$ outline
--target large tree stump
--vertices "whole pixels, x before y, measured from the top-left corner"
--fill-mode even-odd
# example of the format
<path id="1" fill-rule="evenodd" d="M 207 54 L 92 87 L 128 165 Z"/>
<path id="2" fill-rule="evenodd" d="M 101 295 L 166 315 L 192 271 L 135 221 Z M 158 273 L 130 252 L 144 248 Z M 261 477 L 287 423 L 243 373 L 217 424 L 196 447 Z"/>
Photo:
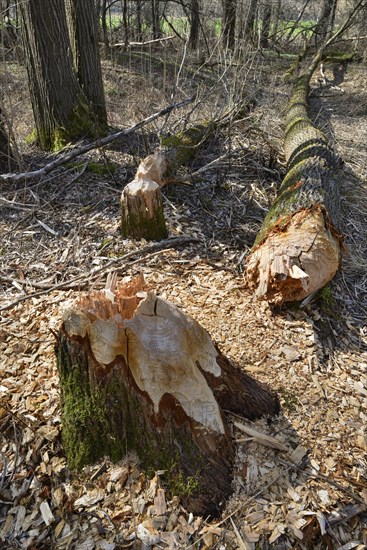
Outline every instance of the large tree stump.
<path id="1" fill-rule="evenodd" d="M 141 292 L 142 280 L 136 280 L 127 285 L 81 298 L 74 306 L 64 312 L 62 325 L 58 334 L 57 358 L 61 389 L 62 437 L 69 467 L 80 468 L 105 456 L 110 456 L 112 460 L 119 460 L 130 450 L 137 451 L 142 469 L 162 469 L 166 471 L 165 478 L 170 494 L 179 494 L 191 511 L 202 514 L 217 514 L 221 503 L 230 494 L 234 453 L 234 446 L 223 408 L 252 419 L 265 414 L 275 415 L 279 409 L 278 399 L 265 387 L 247 375 L 222 355 L 205 330 L 191 318 L 185 315 L 176 307 L 151 293 Z"/>
<path id="2" fill-rule="evenodd" d="M 284 147 L 287 164 L 287 173 L 279 190 L 278 194 L 263 223 L 247 262 L 247 279 L 250 287 L 254 289 L 258 298 L 277 303 L 300 300 L 321 288 L 332 279 L 340 266 L 341 254 L 341 237 L 337 229 L 338 222 L 340 161 L 322 132 L 314 126 L 308 115 L 308 100 L 310 79 L 320 59 L 321 52 L 312 62 L 307 70 L 296 79 L 292 96 L 288 104 Z"/>

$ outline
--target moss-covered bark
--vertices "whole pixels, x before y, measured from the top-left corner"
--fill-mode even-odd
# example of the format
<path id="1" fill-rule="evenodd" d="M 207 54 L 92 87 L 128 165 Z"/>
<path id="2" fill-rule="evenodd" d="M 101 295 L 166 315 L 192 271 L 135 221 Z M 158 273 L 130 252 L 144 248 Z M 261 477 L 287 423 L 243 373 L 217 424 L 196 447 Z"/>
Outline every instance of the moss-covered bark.
<path id="1" fill-rule="evenodd" d="M 338 224 L 338 215 L 339 189 L 337 173 L 340 164 L 340 160 L 329 144 L 327 139 L 323 132 L 315 127 L 308 114 L 308 100 L 310 75 L 308 71 L 296 79 L 292 96 L 287 107 L 284 149 L 287 162 L 287 172 L 281 185 L 275 201 L 269 211 L 256 238 L 254 248 L 260 245 L 272 231 L 285 228 L 294 214 L 302 210 L 320 208 L 324 209 L 327 216 L 331 218 L 334 225 Z"/>
<path id="2" fill-rule="evenodd" d="M 135 296 L 140 287 L 133 282 L 130 288 L 114 289 L 114 302 L 110 301 L 102 292 L 84 298 L 64 314 L 64 320 L 59 331 L 56 352 L 61 392 L 62 438 L 69 466 L 78 469 L 105 456 L 118 461 L 129 451 L 136 451 L 142 469 L 151 472 L 157 469 L 166 471 L 165 480 L 172 495 L 177 493 L 192 512 L 217 515 L 221 505 L 230 493 L 234 452 L 228 424 L 220 407 L 254 419 L 265 414 L 278 414 L 280 401 L 267 388 L 249 377 L 222 355 L 203 328 L 172 305 L 150 293 L 142 301 Z"/>
<path id="3" fill-rule="evenodd" d="M 163 401 L 158 418 L 149 399 L 139 391 L 124 360 L 120 358 L 104 369 L 96 363 L 90 351 L 87 340 L 69 338 L 61 330 L 56 352 L 61 387 L 62 439 L 69 466 L 77 470 L 107 455 L 114 461 L 118 461 L 129 451 L 136 451 L 142 469 L 151 472 L 157 469 L 165 470 L 167 487 L 171 494 L 179 496 L 194 512 L 217 515 L 219 503 L 230 493 L 231 464 L 233 459 L 233 449 L 227 437 L 223 436 L 216 450 L 218 462 L 209 464 L 207 453 L 193 440 L 193 431 L 201 429 L 192 421 L 188 422 L 181 414 L 172 412 L 180 409 L 172 397 L 166 396 Z"/>
<path id="4" fill-rule="evenodd" d="M 164 177 L 172 177 L 182 165 L 189 161 L 191 157 L 195 154 L 198 148 L 204 141 L 210 137 L 218 126 L 219 122 L 217 121 L 203 121 L 181 131 L 174 135 L 162 136 L 160 143 L 167 162 L 167 168 Z"/>
<path id="5" fill-rule="evenodd" d="M 22 35 L 31 100 L 35 121 L 36 131 L 33 136 L 42 148 L 48 150 L 56 150 L 71 142 L 84 138 L 94 138 L 107 133 L 107 125 L 105 119 L 101 119 L 94 109 L 92 104 L 83 91 L 77 80 L 73 67 L 70 42 L 68 33 L 64 3 L 54 0 L 48 0 L 46 10 L 41 0 L 30 0 L 19 4 L 21 18 Z"/>

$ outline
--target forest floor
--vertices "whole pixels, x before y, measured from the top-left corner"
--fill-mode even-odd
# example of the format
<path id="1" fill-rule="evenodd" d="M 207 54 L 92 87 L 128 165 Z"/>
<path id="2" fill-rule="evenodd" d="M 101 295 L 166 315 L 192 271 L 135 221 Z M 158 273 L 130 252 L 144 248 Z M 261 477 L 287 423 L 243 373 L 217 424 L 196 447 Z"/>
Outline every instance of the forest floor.
<path id="1" fill-rule="evenodd" d="M 337 66 L 325 68 L 331 81 L 321 86 L 315 78 L 311 104 L 314 119 L 325 131 L 344 160 L 342 184 L 343 230 L 346 248 L 342 269 L 333 282 L 303 307 L 296 304 L 276 309 L 255 300 L 243 277 L 246 257 L 285 170 L 282 164 L 282 116 L 288 95 L 282 76 L 288 64 L 263 59 L 246 67 L 246 99 L 257 102 L 241 120 L 222 128 L 180 175 L 185 182 L 163 188 L 165 213 L 170 237 L 188 236 L 197 240 L 181 245 L 166 240 L 160 249 L 150 250 L 149 243 L 124 239 L 119 232 L 119 201 L 122 189 L 132 179 L 140 159 L 149 154 L 165 121 L 158 122 L 142 133 L 120 140 L 104 150 L 96 150 L 38 180 L 22 183 L 2 183 L 0 201 L 0 286 L 0 548 L 114 549 L 125 548 L 277 549 L 294 548 L 363 549 L 367 544 L 367 175 L 367 94 L 364 65 L 351 63 L 341 78 Z M 78 473 L 68 470 L 62 446 L 58 375 L 55 362 L 53 333 L 60 325 L 62 308 L 85 291 L 103 287 L 111 268 L 121 277 L 143 273 L 149 287 L 196 319 L 204 326 L 223 352 L 248 373 L 270 385 L 280 396 L 282 411 L 276 419 L 242 423 L 281 442 L 288 450 L 277 450 L 264 444 L 260 436 L 251 438 L 233 428 L 233 436 L 237 441 L 237 458 L 232 494 L 219 519 L 195 517 L 175 496 L 166 494 L 165 506 L 155 498 L 159 487 L 165 488 L 164 472 L 149 480 L 140 470 L 138 458 L 131 454 L 117 465 L 106 459 Z M 169 94 L 161 91 L 166 84 L 147 77 L 138 65 L 116 67 L 107 62 L 103 68 L 111 126 L 123 128 L 171 102 Z M 7 74 L 13 129 L 27 169 L 43 166 L 50 158 L 23 142 L 33 125 L 23 69 L 11 65 Z M 205 95 L 195 117 L 211 116 L 220 103 Z M 178 86 L 180 98 L 191 95 L 189 78 Z M 171 129 L 177 127 L 185 114 L 177 111 L 169 121 Z"/>

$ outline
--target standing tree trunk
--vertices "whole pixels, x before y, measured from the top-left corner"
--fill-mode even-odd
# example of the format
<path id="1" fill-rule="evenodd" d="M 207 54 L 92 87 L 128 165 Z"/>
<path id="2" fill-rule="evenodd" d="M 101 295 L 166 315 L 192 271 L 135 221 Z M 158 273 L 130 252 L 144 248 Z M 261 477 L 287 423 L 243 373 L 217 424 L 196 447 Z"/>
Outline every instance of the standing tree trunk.
<path id="1" fill-rule="evenodd" d="M 142 40 L 143 42 L 142 23 L 142 16 L 141 18 L 142 12 L 142 1 L 140 0 L 136 0 L 136 15 L 137 35 L 137 40 L 141 42 Z"/>
<path id="2" fill-rule="evenodd" d="M 322 44 L 327 40 L 331 33 L 333 28 L 334 23 L 337 0 L 323 0 L 321 12 L 316 28 L 315 35 L 317 43 Z"/>
<path id="3" fill-rule="evenodd" d="M 87 137 L 96 138 L 100 133 L 100 125 L 92 107 L 83 92 L 74 73 L 64 4 L 58 0 L 48 0 L 46 9 L 42 0 L 29 0 L 19 4 L 21 16 L 22 34 L 31 99 L 36 127 L 35 137 L 41 147 L 47 150 L 57 150 L 72 141 Z"/>
<path id="4" fill-rule="evenodd" d="M 171 494 L 178 494 L 193 513 L 217 515 L 224 500 L 230 493 L 234 456 L 234 445 L 223 409 L 253 419 L 265 414 L 278 414 L 279 406 L 277 398 L 263 386 L 247 375 L 222 355 L 203 328 L 177 308 L 150 292 L 146 294 L 141 291 L 141 280 L 83 298 L 63 315 L 63 322 L 58 336 L 57 357 L 61 391 L 62 439 L 70 467 L 78 469 L 107 455 L 117 462 L 129 451 L 137 451 L 142 469 L 165 469 L 165 479 Z"/>
<path id="5" fill-rule="evenodd" d="M 262 15 L 261 29 L 260 40 L 260 46 L 263 48 L 269 48 L 269 41 L 270 27 L 271 21 L 272 7 L 271 3 L 267 3 L 263 6 Z"/>
<path id="6" fill-rule="evenodd" d="M 224 11 L 223 16 L 223 42 L 225 47 L 233 50 L 235 43 L 236 15 L 237 4 L 236 0 L 223 0 L 223 7 Z"/>
<path id="7" fill-rule="evenodd" d="M 5 124 L 3 112 L 0 106 L 0 170 L 3 172 L 9 172 L 12 168 L 13 161 L 13 157 L 9 139 Z"/>
<path id="8" fill-rule="evenodd" d="M 190 26 L 189 45 L 192 50 L 197 50 L 199 45 L 199 37 L 200 21 L 199 4 L 199 0 L 191 0 L 190 7 Z"/>
<path id="9" fill-rule="evenodd" d="M 93 109 L 100 129 L 107 129 L 107 115 L 106 111 L 100 58 L 98 40 L 98 20 L 94 0 L 67 0 L 66 4 L 67 8 L 67 17 L 68 23 L 74 62 L 77 74 L 79 84 Z"/>
<path id="10" fill-rule="evenodd" d="M 159 0 L 151 0 L 151 7 L 152 27 L 153 39 L 157 39 L 161 37 L 160 23 L 159 2 Z"/>
<path id="11" fill-rule="evenodd" d="M 247 42 L 252 42 L 254 39 L 254 27 L 256 15 L 257 7 L 257 0 L 250 0 L 250 2 L 243 30 L 243 39 Z"/>
<path id="12" fill-rule="evenodd" d="M 124 33 L 124 43 L 125 47 L 127 47 L 129 43 L 129 27 L 128 8 L 128 4 L 127 0 L 123 0 L 122 3 L 122 17 Z"/>
<path id="13" fill-rule="evenodd" d="M 107 19 L 107 12 L 109 7 L 107 1 L 108 0 L 102 0 L 101 13 L 101 18 L 102 34 L 104 46 L 104 53 L 106 57 L 108 57 L 110 53 L 110 46 L 108 34 Z"/>

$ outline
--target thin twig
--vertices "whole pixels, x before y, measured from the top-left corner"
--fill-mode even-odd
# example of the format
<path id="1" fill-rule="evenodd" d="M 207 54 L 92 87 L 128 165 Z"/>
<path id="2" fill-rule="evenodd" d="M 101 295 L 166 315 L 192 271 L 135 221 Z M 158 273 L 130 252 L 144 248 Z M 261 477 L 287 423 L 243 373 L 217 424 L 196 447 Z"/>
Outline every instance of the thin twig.
<path id="1" fill-rule="evenodd" d="M 53 285 L 46 289 L 30 294 L 22 296 L 0 308 L 0 312 L 10 309 L 16 305 L 29 299 L 36 298 L 62 288 L 80 286 L 84 282 L 89 282 L 99 275 L 104 272 L 117 263 L 121 263 L 119 270 L 127 268 L 127 264 L 130 266 L 141 261 L 145 257 L 150 257 L 160 252 L 166 251 L 173 247 L 192 242 L 200 242 L 200 239 L 194 237 L 185 236 L 181 237 L 170 238 L 147 246 L 141 249 L 135 250 L 128 253 L 122 258 L 120 257 L 112 259 L 103 266 L 91 270 L 88 275 L 80 275 L 72 279 Z M 127 262 L 133 257 L 139 254 L 139 258 L 133 262 Z"/>
<path id="2" fill-rule="evenodd" d="M 282 459 L 279 459 L 279 462 L 284 465 L 297 471 L 300 471 L 309 478 L 314 479 L 320 479 L 326 482 L 345 494 L 357 501 L 364 504 L 364 499 L 338 482 L 325 475 L 321 473 L 310 474 L 304 471 L 297 465 Z"/>

